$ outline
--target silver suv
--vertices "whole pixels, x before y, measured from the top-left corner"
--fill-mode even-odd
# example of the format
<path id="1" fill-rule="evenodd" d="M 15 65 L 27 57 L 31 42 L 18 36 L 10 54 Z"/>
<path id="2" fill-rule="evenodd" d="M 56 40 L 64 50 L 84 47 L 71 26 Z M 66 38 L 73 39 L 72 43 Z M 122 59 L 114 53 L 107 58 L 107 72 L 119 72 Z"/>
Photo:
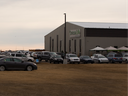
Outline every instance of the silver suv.
<path id="1" fill-rule="evenodd" d="M 11 53 L 10 55 L 16 58 L 18 58 L 24 61 L 27 61 L 34 62 L 34 58 L 30 57 L 20 53 Z"/>
<path id="2" fill-rule="evenodd" d="M 80 61 L 79 56 L 78 58 L 76 54 L 66 54 L 66 58 L 69 63 L 78 63 L 79 65 Z"/>

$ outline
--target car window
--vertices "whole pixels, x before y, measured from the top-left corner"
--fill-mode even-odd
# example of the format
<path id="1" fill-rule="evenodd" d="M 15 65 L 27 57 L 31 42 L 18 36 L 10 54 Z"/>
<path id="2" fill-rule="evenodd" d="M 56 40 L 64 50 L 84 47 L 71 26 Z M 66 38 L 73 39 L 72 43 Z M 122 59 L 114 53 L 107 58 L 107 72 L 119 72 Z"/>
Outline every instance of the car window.
<path id="1" fill-rule="evenodd" d="M 22 57 L 22 54 L 16 54 L 16 57 Z"/>
<path id="2" fill-rule="evenodd" d="M 113 55 L 108 55 L 108 57 L 113 57 Z"/>
<path id="3" fill-rule="evenodd" d="M 26 57 L 26 56 L 22 54 L 22 57 Z"/>
<path id="4" fill-rule="evenodd" d="M 13 61 L 11 58 L 8 58 L 4 59 L 4 61 L 8 62 Z"/>
<path id="5" fill-rule="evenodd" d="M 11 56 L 15 56 L 15 54 L 11 54 Z"/>
<path id="6" fill-rule="evenodd" d="M 44 55 L 49 55 L 49 53 L 48 52 L 44 52 Z"/>
<path id="7" fill-rule="evenodd" d="M 22 62 L 22 60 L 15 58 L 13 58 L 14 62 Z"/>

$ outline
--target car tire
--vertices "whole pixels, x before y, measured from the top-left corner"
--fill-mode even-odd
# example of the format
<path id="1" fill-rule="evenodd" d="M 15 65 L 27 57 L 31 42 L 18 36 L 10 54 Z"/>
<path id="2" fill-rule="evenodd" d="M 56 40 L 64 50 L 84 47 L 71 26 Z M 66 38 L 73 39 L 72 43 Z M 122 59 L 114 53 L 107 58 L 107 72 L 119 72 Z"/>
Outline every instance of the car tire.
<path id="1" fill-rule="evenodd" d="M 48 60 L 45 60 L 45 62 L 48 62 Z"/>
<path id="2" fill-rule="evenodd" d="M 80 62 L 77 63 L 80 64 Z"/>
<path id="3" fill-rule="evenodd" d="M 101 63 L 99 59 L 98 63 Z"/>
<path id="4" fill-rule="evenodd" d="M 118 62 L 121 63 L 123 62 Z"/>
<path id="5" fill-rule="evenodd" d="M 26 69 L 28 70 L 26 71 L 32 71 L 33 69 L 34 68 L 30 65 L 29 66 L 28 65 Z"/>
<path id="6" fill-rule="evenodd" d="M 51 61 L 50 62 L 51 64 Z"/>
<path id="7" fill-rule="evenodd" d="M 56 63 L 54 60 L 54 65 Z"/>
<path id="8" fill-rule="evenodd" d="M 5 66 L 0 66 L 0 71 L 5 71 Z"/>

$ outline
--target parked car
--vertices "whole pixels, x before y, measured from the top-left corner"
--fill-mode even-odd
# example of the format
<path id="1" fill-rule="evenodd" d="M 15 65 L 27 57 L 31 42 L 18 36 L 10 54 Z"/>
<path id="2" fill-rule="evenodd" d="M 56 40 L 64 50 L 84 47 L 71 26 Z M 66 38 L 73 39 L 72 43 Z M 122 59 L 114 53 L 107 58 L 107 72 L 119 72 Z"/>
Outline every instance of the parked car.
<path id="1" fill-rule="evenodd" d="M 49 60 L 51 56 L 56 55 L 57 55 L 56 52 L 43 51 L 41 52 L 39 52 L 37 53 L 37 57 L 40 61 L 45 60 L 47 63 L 48 61 Z"/>
<path id="2" fill-rule="evenodd" d="M 128 53 L 122 53 L 123 58 L 122 56 L 123 61 L 127 63 L 128 61 Z"/>
<path id="3" fill-rule="evenodd" d="M 122 55 L 118 53 L 112 52 L 113 53 L 108 53 L 107 57 L 109 60 L 109 62 L 113 63 L 117 62 L 122 63 L 123 59 L 122 61 Z"/>
<path id="4" fill-rule="evenodd" d="M 12 57 L 2 57 L 4 58 L 0 58 L 0 71 L 11 70 L 9 69 L 13 70 L 11 69 L 16 70 L 14 69 L 19 70 L 27 70 L 28 71 L 37 70 L 37 65 L 35 63 L 31 62 L 27 62 L 23 61 L 20 59 Z"/>
<path id="5" fill-rule="evenodd" d="M 64 53 L 60 53 L 58 52 L 55 54 L 61 55 L 61 56 L 64 60 L 64 55 L 65 57 Z"/>
<path id="6" fill-rule="evenodd" d="M 93 59 L 86 55 L 82 55 L 81 57 L 80 55 L 80 62 L 85 63 L 83 64 L 88 63 L 94 63 Z"/>
<path id="7" fill-rule="evenodd" d="M 30 57 L 20 53 L 10 53 L 10 55 L 16 58 L 18 58 L 24 61 L 34 62 L 34 58 Z"/>
<path id="8" fill-rule="evenodd" d="M 80 60 L 76 54 L 66 54 L 66 58 L 67 60 L 70 64 L 73 63 L 78 63 L 79 65 L 80 61 Z"/>
<path id="9" fill-rule="evenodd" d="M 35 59 L 37 59 L 37 53 L 35 52 L 31 52 L 30 56 L 34 58 Z"/>
<path id="10" fill-rule="evenodd" d="M 95 63 L 109 63 L 108 57 L 107 59 L 104 55 L 100 54 L 95 54 L 93 59 Z"/>
<path id="11" fill-rule="evenodd" d="M 50 58 L 51 59 L 49 60 L 51 64 L 52 62 L 55 63 L 62 63 L 63 65 L 63 57 L 62 59 L 61 55 L 54 55 Z"/>

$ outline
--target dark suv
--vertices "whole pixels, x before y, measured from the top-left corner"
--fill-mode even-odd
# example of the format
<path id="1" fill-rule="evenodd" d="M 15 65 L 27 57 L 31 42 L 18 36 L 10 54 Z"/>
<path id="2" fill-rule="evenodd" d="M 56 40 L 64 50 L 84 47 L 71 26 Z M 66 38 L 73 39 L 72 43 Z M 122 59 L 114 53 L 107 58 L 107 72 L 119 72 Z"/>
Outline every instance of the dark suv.
<path id="1" fill-rule="evenodd" d="M 122 61 L 122 55 L 118 53 L 109 53 L 107 56 L 107 57 L 109 61 L 109 62 L 113 63 L 117 62 L 122 63 L 123 59 Z"/>
<path id="2" fill-rule="evenodd" d="M 51 56 L 56 55 L 58 55 L 54 52 L 44 51 L 40 52 L 38 52 L 37 55 L 37 59 L 38 57 L 39 61 L 45 60 L 47 63 L 48 61 L 49 60 Z"/>

